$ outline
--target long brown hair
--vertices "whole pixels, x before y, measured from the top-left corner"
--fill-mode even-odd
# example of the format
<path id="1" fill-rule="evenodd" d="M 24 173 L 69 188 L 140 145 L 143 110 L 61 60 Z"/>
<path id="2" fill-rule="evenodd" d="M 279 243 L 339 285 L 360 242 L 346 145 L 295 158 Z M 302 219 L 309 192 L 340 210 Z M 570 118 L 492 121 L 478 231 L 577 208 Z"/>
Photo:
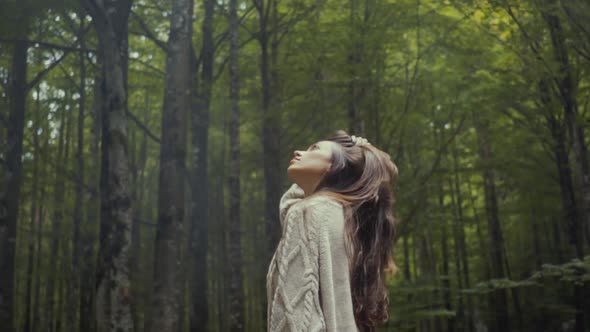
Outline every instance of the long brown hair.
<path id="1" fill-rule="evenodd" d="M 339 144 L 338 148 L 334 148 L 331 168 L 318 185 L 315 193 L 328 195 L 338 200 L 344 207 L 346 222 L 347 249 L 350 261 L 351 288 L 355 320 L 361 331 L 373 331 L 377 325 L 385 323 L 388 319 L 388 308 L 389 300 L 388 291 L 385 281 L 386 275 L 395 273 L 396 269 L 393 259 L 393 250 L 395 231 L 395 222 L 393 214 L 393 204 L 395 200 L 393 189 L 399 171 L 388 154 L 371 145 L 363 144 L 357 145 L 345 131 L 339 129 L 335 135 L 325 139 Z"/>

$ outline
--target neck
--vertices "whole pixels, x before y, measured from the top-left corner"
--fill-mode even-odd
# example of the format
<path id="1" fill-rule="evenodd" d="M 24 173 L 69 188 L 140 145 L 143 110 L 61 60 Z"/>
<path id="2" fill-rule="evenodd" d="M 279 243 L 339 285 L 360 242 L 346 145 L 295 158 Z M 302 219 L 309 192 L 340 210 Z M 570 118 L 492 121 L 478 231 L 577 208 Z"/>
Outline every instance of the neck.
<path id="1" fill-rule="evenodd" d="M 316 187 L 317 189 L 318 181 L 299 181 L 298 184 L 303 190 L 304 192 L 304 197 L 307 197 L 315 192 Z"/>

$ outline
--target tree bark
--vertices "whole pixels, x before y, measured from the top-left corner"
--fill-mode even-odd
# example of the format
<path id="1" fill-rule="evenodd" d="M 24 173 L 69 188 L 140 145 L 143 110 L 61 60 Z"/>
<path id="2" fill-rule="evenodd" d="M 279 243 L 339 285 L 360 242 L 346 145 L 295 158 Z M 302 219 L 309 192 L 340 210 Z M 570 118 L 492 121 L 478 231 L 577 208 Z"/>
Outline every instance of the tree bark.
<path id="1" fill-rule="evenodd" d="M 97 302 L 97 317 L 101 320 L 98 328 L 105 329 L 107 320 L 110 329 L 118 331 L 133 331 L 133 325 L 130 306 L 131 306 L 129 272 L 129 253 L 131 233 L 131 200 L 129 192 L 129 170 L 127 150 L 127 122 L 126 118 L 127 104 L 127 73 L 127 24 L 132 0 L 105 3 L 97 0 L 80 0 L 87 11 L 92 17 L 92 21 L 98 36 L 101 51 L 100 54 L 104 79 L 102 88 L 105 98 L 105 107 L 102 116 L 103 126 L 102 143 L 101 194 L 101 211 L 100 244 L 96 281 L 99 302 Z"/>
<path id="2" fill-rule="evenodd" d="M 255 3 L 259 16 L 259 23 L 260 31 L 258 39 L 261 49 L 261 57 L 260 62 L 262 93 L 262 111 L 263 115 L 262 126 L 263 164 L 264 171 L 265 191 L 265 218 L 266 230 L 269 241 L 266 261 L 270 262 L 273 253 L 279 241 L 280 235 L 279 223 L 277 223 L 279 216 L 278 206 L 280 198 L 281 182 L 283 169 L 278 165 L 281 165 L 280 140 L 280 126 L 278 122 L 278 109 L 274 108 L 273 97 L 277 99 L 276 87 L 271 80 L 271 73 L 272 69 L 269 57 L 273 51 L 268 49 L 271 42 L 272 32 L 276 32 L 276 22 L 270 22 L 270 14 L 276 4 L 273 0 L 256 0 Z M 271 45 L 276 52 L 279 43 Z"/>
<path id="3" fill-rule="evenodd" d="M 472 112 L 474 124 L 476 129 L 478 140 L 479 154 L 483 169 L 485 205 L 489 236 L 492 268 L 492 277 L 499 279 L 507 277 L 504 267 L 504 243 L 502 231 L 498 213 L 498 205 L 496 191 L 495 176 L 493 168 L 490 164 L 492 161 L 492 154 L 487 121 L 481 121 L 477 112 Z M 498 289 L 493 292 L 491 301 L 496 312 L 496 322 L 495 331 L 501 332 L 510 330 L 507 295 L 505 289 Z"/>
<path id="4" fill-rule="evenodd" d="M 559 182 L 563 214 L 566 226 L 569 242 L 574 248 L 577 258 L 583 258 L 583 241 L 580 218 L 577 206 L 577 202 L 570 164 L 566 146 L 566 128 L 554 114 L 549 89 L 547 82 L 543 80 L 538 84 L 541 103 L 546 109 L 546 124 L 552 136 L 552 152 L 555 159 Z"/>
<path id="5" fill-rule="evenodd" d="M 160 155 L 159 193 L 158 202 L 158 227 L 156 231 L 156 240 L 153 291 L 150 331 L 157 332 L 177 332 L 179 323 L 180 265 L 180 249 L 181 241 L 178 236 L 183 224 L 185 213 L 184 187 L 186 172 L 185 166 L 186 152 L 186 112 L 191 106 L 192 80 L 190 76 L 191 70 L 191 48 L 193 0 L 174 0 L 173 4 L 168 41 L 164 100 L 163 104 Z"/>
<path id="6" fill-rule="evenodd" d="M 442 256 L 442 289 L 443 287 L 442 296 L 444 306 L 447 311 L 452 311 L 451 292 L 451 286 L 449 272 L 449 259 L 448 238 L 447 225 L 445 220 L 441 220 L 442 224 L 441 242 Z M 443 215 L 444 207 L 444 197 L 442 181 L 439 184 L 439 188 L 438 203 L 441 215 Z M 450 316 L 447 320 L 446 331 L 455 331 L 455 318 Z"/>
<path id="7" fill-rule="evenodd" d="M 553 0 L 547 0 L 545 10 L 542 10 L 542 15 L 548 26 L 553 47 L 554 58 L 558 65 L 558 71 L 556 79 L 557 89 L 562 106 L 564 111 L 565 121 L 575 158 L 575 165 L 580 184 L 582 202 L 581 203 L 580 216 L 582 219 L 582 226 L 579 231 L 586 234 L 586 240 L 589 246 L 590 244 L 590 172 L 587 149 L 584 132 L 583 121 L 580 117 L 576 95 L 577 87 L 572 75 L 572 69 L 568 53 L 565 37 L 560 18 L 555 12 L 559 7 L 557 1 Z"/>
<path id="8" fill-rule="evenodd" d="M 244 302 L 243 289 L 240 223 L 240 141 L 239 137 L 240 111 L 239 105 L 240 99 L 239 64 L 238 50 L 239 46 L 239 25 L 237 14 L 237 0 L 230 0 L 230 24 L 229 31 L 230 35 L 229 76 L 230 86 L 229 90 L 231 107 L 229 129 L 230 158 L 229 163 L 229 195 L 230 199 L 229 222 L 229 250 L 230 290 L 230 331 L 243 331 L 245 327 L 244 314 Z"/>
<path id="9" fill-rule="evenodd" d="M 39 172 L 38 171 L 40 154 L 38 150 L 39 142 L 38 132 L 39 120 L 39 115 L 40 111 L 37 106 L 37 114 L 32 127 L 33 143 L 33 168 L 31 198 L 30 229 L 28 239 L 28 246 L 26 282 L 25 308 L 24 325 L 24 332 L 31 332 L 32 324 L 32 304 L 33 278 L 35 259 L 35 234 L 40 231 L 37 221 L 37 205 Z M 37 104 L 38 107 L 38 100 L 37 98 Z"/>
<path id="10" fill-rule="evenodd" d="M 454 191 L 456 196 L 457 228 L 458 252 L 462 268 L 462 283 L 464 287 L 468 289 L 471 287 L 469 274 L 470 268 L 468 258 L 463 211 L 463 197 L 461 192 L 460 179 L 459 177 L 458 152 L 456 145 L 454 143 L 452 152 L 453 158 L 453 163 L 454 183 L 450 185 L 454 187 Z M 466 302 L 467 300 L 467 320 L 466 322 L 467 326 L 466 331 L 473 331 L 474 327 L 471 297 L 467 297 Z"/>
<path id="11" fill-rule="evenodd" d="M 83 258 L 81 264 L 80 302 L 79 313 L 80 317 L 79 326 L 79 330 L 91 332 L 95 331 L 95 305 L 94 272 L 96 257 L 95 258 L 94 246 L 96 239 L 96 226 L 99 225 L 99 216 L 100 204 L 95 203 L 98 199 L 97 193 L 101 192 L 100 182 L 101 174 L 100 176 L 101 151 L 99 148 L 99 142 L 101 138 L 102 128 L 102 115 L 105 109 L 103 82 L 104 78 L 103 73 L 99 70 L 94 79 L 94 87 L 93 102 L 91 110 L 92 121 L 90 143 L 89 149 L 91 157 L 88 164 L 91 193 L 86 208 L 86 226 L 81 233 L 82 241 L 82 245 L 81 249 Z"/>
<path id="12" fill-rule="evenodd" d="M 452 227 L 454 250 L 454 255 L 456 279 L 458 289 L 463 289 L 465 286 L 462 274 L 465 268 L 462 262 L 461 255 L 462 257 L 461 246 L 461 218 L 462 218 L 461 214 L 455 185 L 449 177 L 448 182 L 450 190 L 451 201 L 453 206 L 453 220 Z M 464 324 L 465 316 L 465 306 L 463 297 L 459 296 L 457 300 L 457 320 L 462 324 Z M 465 324 L 460 327 L 465 327 Z"/>
<path id="13" fill-rule="evenodd" d="M 365 34 L 366 26 L 370 17 L 369 12 L 369 1 L 365 1 L 365 8 L 361 21 L 358 16 L 358 3 L 354 0 L 350 0 L 350 27 L 351 31 L 350 38 L 352 45 L 348 58 L 350 80 L 348 86 L 348 109 L 349 133 L 357 135 L 364 135 L 364 122 L 360 115 L 362 100 L 365 94 L 365 87 L 360 78 L 364 74 L 360 68 L 364 61 L 365 40 Z"/>
<path id="14" fill-rule="evenodd" d="M 46 290 L 47 303 L 46 312 L 46 327 L 49 332 L 55 331 L 55 299 L 56 295 L 55 288 L 57 283 L 58 261 L 58 257 L 60 245 L 61 231 L 61 225 L 63 221 L 64 198 L 65 196 L 64 179 L 62 175 L 63 169 L 57 167 L 55 171 L 55 177 L 53 203 L 53 213 L 50 246 L 50 259 L 49 257 L 50 267 Z M 61 110 L 60 121 L 57 156 L 55 162 L 57 166 L 64 159 L 65 129 L 68 119 L 65 115 L 65 110 Z"/>
<path id="15" fill-rule="evenodd" d="M 190 332 L 197 332 L 208 326 L 208 268 L 207 264 L 208 248 L 209 199 L 208 174 L 208 140 L 210 103 L 213 80 L 214 43 L 213 36 L 213 24 L 215 5 L 213 0 L 203 0 L 205 14 L 202 26 L 203 39 L 200 59 L 202 64 L 201 85 L 195 95 L 193 114 L 191 119 L 192 161 L 193 168 L 191 172 L 191 194 L 192 199 L 191 214 L 192 227 L 191 252 L 193 260 L 191 289 Z M 193 76 L 198 78 L 198 68 L 193 64 Z"/>
<path id="16" fill-rule="evenodd" d="M 84 179 L 84 117 L 86 97 L 85 90 L 86 71 L 84 55 L 82 52 L 78 52 L 79 67 L 80 71 L 78 108 L 77 127 L 76 166 L 77 177 L 76 181 L 73 226 L 72 241 L 72 265 L 71 274 L 72 278 L 71 282 L 68 286 L 68 299 L 67 303 L 68 307 L 67 311 L 68 319 L 68 330 L 74 331 L 76 324 L 76 312 L 79 308 L 78 299 L 78 294 L 80 290 L 80 249 L 81 245 L 80 230 L 82 222 L 83 201 L 84 189 L 83 191 Z M 82 34 L 84 30 L 84 20 L 82 16 L 80 22 L 79 37 L 82 44 Z"/>
<path id="17" fill-rule="evenodd" d="M 136 161 L 134 156 L 131 161 L 133 176 L 134 199 L 135 205 L 133 211 L 132 247 L 131 252 L 131 258 L 132 292 L 132 296 L 138 303 L 142 293 L 146 292 L 146 283 L 141 283 L 141 271 L 142 252 L 140 243 L 141 241 L 141 225 L 140 220 L 145 219 L 143 212 L 145 208 L 144 204 L 146 187 L 145 186 L 145 168 L 147 160 L 147 134 L 143 132 L 139 149 L 139 154 Z M 145 330 L 144 325 L 145 310 L 140 314 L 139 305 L 134 305 L 132 310 L 134 325 L 136 331 L 141 331 Z M 143 121 L 147 124 L 148 115 L 150 108 L 149 96 L 147 90 L 144 92 L 144 116 Z M 135 157 L 135 140 L 132 138 L 133 154 Z M 144 286 L 139 287 L 140 284 Z"/>
<path id="18" fill-rule="evenodd" d="M 14 44 L 12 61 L 9 103 L 9 118 L 7 132 L 4 172 L 5 176 L 5 188 L 0 194 L 0 272 L 0 321 L 0 332 L 15 332 L 14 282 L 15 264 L 16 232 L 19 208 L 19 197 L 21 182 L 21 157 L 23 145 L 24 120 L 27 89 L 26 90 L 27 52 L 27 42 L 19 41 Z"/>
<path id="19" fill-rule="evenodd" d="M 34 332 L 39 331 L 44 306 L 41 300 L 41 276 L 42 266 L 41 262 L 42 244 L 42 235 L 45 210 L 44 204 L 45 204 L 46 187 L 45 172 L 45 167 L 42 167 L 39 171 L 40 188 L 39 199 L 39 207 L 37 211 L 36 220 L 37 225 L 36 230 L 36 260 L 35 264 L 36 268 L 34 297 L 35 301 L 35 307 L 32 320 L 31 329 Z M 38 146 L 39 142 L 34 140 L 35 148 L 39 153 L 48 143 L 48 128 L 47 121 L 39 122 L 38 123 L 42 130 L 41 134 L 44 146 Z M 40 89 L 38 85 L 36 87 L 36 110 L 39 115 L 41 113 L 40 100 Z"/>
<path id="20" fill-rule="evenodd" d="M 549 91 L 549 85 L 545 80 L 541 80 L 538 85 L 541 103 L 546 109 L 546 122 L 553 139 L 553 144 L 552 148 L 555 159 L 559 182 L 562 206 L 569 242 L 574 247 L 574 251 L 578 259 L 583 259 L 584 252 L 583 247 L 583 226 L 577 203 L 570 164 L 566 147 L 566 136 L 567 116 L 565 127 L 553 113 L 553 109 Z M 575 330 L 580 332 L 585 330 L 583 296 L 582 286 L 574 286 L 574 307 L 576 308 L 575 321 Z M 561 247 L 557 249 L 561 252 Z M 559 236 L 557 233 L 557 240 Z"/>

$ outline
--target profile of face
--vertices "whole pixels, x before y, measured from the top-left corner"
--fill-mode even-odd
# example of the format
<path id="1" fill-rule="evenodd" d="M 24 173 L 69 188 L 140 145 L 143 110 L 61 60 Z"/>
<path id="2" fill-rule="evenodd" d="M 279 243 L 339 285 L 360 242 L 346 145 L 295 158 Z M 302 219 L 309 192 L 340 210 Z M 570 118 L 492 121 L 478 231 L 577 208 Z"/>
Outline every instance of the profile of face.
<path id="1" fill-rule="evenodd" d="M 337 147 L 337 143 L 329 141 L 319 141 L 309 146 L 307 150 L 295 150 L 293 159 L 290 161 L 290 165 L 287 170 L 288 176 L 291 181 L 297 184 L 304 189 L 306 195 L 312 194 L 316 187 L 323 177 L 330 169 L 332 165 L 332 159 L 334 151 Z"/>

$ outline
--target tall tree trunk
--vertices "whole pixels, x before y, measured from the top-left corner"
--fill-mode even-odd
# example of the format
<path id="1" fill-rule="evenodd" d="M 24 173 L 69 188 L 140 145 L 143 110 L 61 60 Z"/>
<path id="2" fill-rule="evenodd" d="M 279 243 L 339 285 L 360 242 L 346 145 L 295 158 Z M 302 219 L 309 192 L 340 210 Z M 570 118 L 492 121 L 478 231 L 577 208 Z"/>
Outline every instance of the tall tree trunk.
<path id="1" fill-rule="evenodd" d="M 277 99 L 277 94 L 274 88 L 272 80 L 271 56 L 273 50 L 268 48 L 272 39 L 272 34 L 275 30 L 277 22 L 271 21 L 270 16 L 276 4 L 274 0 L 261 0 L 255 1 L 258 12 L 260 32 L 258 40 L 261 48 L 261 57 L 260 62 L 262 93 L 262 111 L 263 115 L 262 126 L 263 163 L 265 187 L 265 220 L 267 236 L 269 240 L 266 261 L 269 262 L 279 241 L 280 235 L 279 223 L 277 223 L 279 216 L 278 206 L 280 198 L 281 182 L 283 169 L 277 166 L 281 165 L 280 140 L 280 125 L 278 121 L 278 110 L 274 108 L 273 97 Z M 279 43 L 271 45 L 275 51 Z"/>
<path id="2" fill-rule="evenodd" d="M 86 97 L 85 89 L 86 71 L 84 55 L 82 52 L 78 52 L 79 67 L 80 71 L 78 108 L 77 127 L 76 166 L 77 179 L 76 180 L 73 227 L 72 242 L 72 253 L 71 282 L 68 286 L 68 299 L 67 303 L 68 327 L 68 331 L 74 331 L 76 324 L 76 312 L 79 307 L 78 300 L 78 294 L 80 290 L 80 249 L 81 245 L 80 232 L 82 221 L 84 187 L 84 117 Z M 84 29 L 84 19 L 82 15 L 80 19 L 79 39 L 82 40 L 82 33 Z"/>
<path id="3" fill-rule="evenodd" d="M 541 103 L 546 109 L 546 122 L 553 139 L 553 144 L 552 148 L 555 159 L 559 182 L 562 207 L 564 214 L 569 242 L 573 247 L 577 258 L 582 259 L 584 254 L 583 247 L 583 225 L 580 220 L 580 214 L 577 207 L 577 203 L 570 164 L 566 147 L 566 134 L 567 118 L 565 127 L 553 113 L 548 83 L 543 79 L 538 85 Z M 585 330 L 584 313 L 584 309 L 583 288 L 576 285 L 574 288 L 574 307 L 576 308 L 575 323 L 575 330 L 581 332 Z"/>
<path id="4" fill-rule="evenodd" d="M 134 300 L 138 292 L 137 288 L 138 284 L 137 276 L 139 253 L 139 233 L 140 229 L 139 212 L 142 208 L 140 199 L 138 198 L 141 189 L 138 186 L 137 143 L 136 137 L 137 131 L 130 128 L 128 136 L 128 150 L 131 180 L 130 187 L 131 198 L 134 203 L 132 207 L 131 217 L 132 219 L 131 242 L 129 262 L 131 291 L 131 296 Z M 131 307 L 134 330 L 139 330 L 140 328 L 138 324 L 138 311 L 139 303 L 137 303 Z"/>
<path id="5" fill-rule="evenodd" d="M 230 199 L 229 222 L 229 249 L 230 289 L 230 331 L 243 331 L 245 327 L 244 314 L 244 300 L 243 289 L 241 244 L 240 227 L 240 147 L 239 130 L 240 120 L 240 110 L 239 105 L 240 97 L 239 64 L 238 50 L 239 46 L 239 25 L 237 14 L 237 0 L 230 0 L 230 26 L 229 30 L 230 36 L 230 43 L 229 76 L 230 86 L 229 91 L 231 108 L 229 130 L 230 158 L 229 163 L 229 195 Z"/>
<path id="6" fill-rule="evenodd" d="M 490 246 L 492 269 L 492 277 L 499 279 L 507 277 L 504 267 L 504 244 L 502 231 L 498 213 L 498 206 L 494 171 L 491 165 L 492 159 L 491 143 L 489 139 L 488 126 L 488 122 L 480 120 L 479 116 L 476 112 L 472 112 L 473 119 L 477 134 L 480 160 L 483 165 L 483 174 L 486 217 L 487 217 Z M 501 332 L 510 330 L 506 289 L 497 289 L 492 294 L 492 298 L 493 308 L 496 312 L 496 327 L 495 331 Z"/>
<path id="7" fill-rule="evenodd" d="M 219 323 L 221 331 L 228 331 L 230 327 L 230 320 L 226 318 L 230 315 L 229 293 L 230 287 L 227 287 L 231 281 L 229 260 L 230 259 L 229 250 L 229 240 L 228 231 L 231 226 L 228 219 L 229 214 L 227 213 L 225 204 L 226 188 L 224 184 L 226 180 L 226 172 L 222 172 L 217 184 L 218 192 L 217 190 L 219 206 L 218 222 L 220 225 L 220 245 L 219 268 L 218 272 L 222 281 L 219 288 L 220 308 Z M 220 168 L 225 170 L 226 166 L 226 154 L 227 143 L 229 136 L 229 121 L 224 117 L 224 125 Z"/>
<path id="8" fill-rule="evenodd" d="M 442 281 L 442 297 L 445 309 L 449 312 L 453 310 L 451 300 L 451 287 L 449 271 L 449 260 L 448 237 L 446 220 L 441 219 L 442 227 L 441 238 L 442 260 L 442 273 L 441 277 Z M 438 202 L 440 215 L 444 217 L 444 195 L 442 181 L 439 181 L 439 186 Z M 455 321 L 454 317 L 447 318 L 446 331 L 455 331 Z"/>
<path id="9" fill-rule="evenodd" d="M 215 5 L 213 0 L 203 0 L 205 12 L 202 28 L 203 39 L 200 58 L 202 63 L 201 80 L 201 86 L 195 94 L 194 110 L 191 120 L 192 159 L 191 184 L 191 221 L 192 226 L 191 253 L 193 260 L 192 272 L 190 323 L 190 332 L 197 332 L 208 326 L 208 270 L 207 266 L 208 244 L 209 201 L 208 172 L 208 138 L 210 103 L 213 80 L 214 43 L 213 36 L 213 24 Z M 198 69 L 194 68 L 193 76 L 197 77 Z"/>
<path id="10" fill-rule="evenodd" d="M 101 180 L 102 184 L 100 242 L 96 281 L 100 303 L 97 301 L 97 316 L 103 321 L 98 325 L 102 328 L 106 327 L 104 323 L 108 320 L 110 329 L 120 331 L 132 331 L 133 327 L 130 307 L 129 254 L 131 231 L 131 200 L 129 192 L 129 169 L 127 151 L 127 123 L 126 119 L 127 103 L 126 79 L 127 75 L 127 24 L 132 0 L 105 3 L 97 0 L 80 0 L 90 15 L 99 39 L 101 63 L 104 77 L 103 88 L 105 99 L 105 107 L 102 116 L 103 122 Z"/>
<path id="11" fill-rule="evenodd" d="M 64 237 L 65 241 L 61 241 L 59 246 L 61 258 L 56 259 L 59 263 L 59 270 L 63 273 L 58 273 L 59 287 L 59 300 L 57 310 L 58 316 L 56 327 L 56 331 L 61 331 L 61 327 L 65 326 L 66 330 L 73 331 L 73 324 L 69 327 L 68 316 L 69 314 L 65 308 L 67 300 L 68 292 L 72 280 L 71 257 L 68 261 L 68 254 L 69 244 L 68 237 L 61 235 L 66 232 L 60 230 L 60 236 Z M 61 219 L 59 222 L 60 229 L 66 229 L 65 216 L 70 215 L 66 210 L 68 200 L 65 176 L 69 171 L 68 163 L 64 162 L 59 173 L 60 173 L 62 178 L 60 186 L 64 186 L 60 190 L 62 195 L 61 200 L 63 206 L 61 210 Z M 68 109 L 65 121 L 66 125 L 64 141 L 64 151 L 63 160 L 70 160 L 71 135 L 73 122 L 72 115 L 73 112 Z M 69 93 L 66 93 L 65 100 L 70 101 Z"/>
<path id="12" fill-rule="evenodd" d="M 159 193 L 158 200 L 158 227 L 156 231 L 156 240 L 152 305 L 150 330 L 154 332 L 177 332 L 179 322 L 180 262 L 180 245 L 179 232 L 182 228 L 185 215 L 184 205 L 186 144 L 186 112 L 191 106 L 192 81 L 191 74 L 191 48 L 193 0 L 173 0 L 167 55 L 164 102 L 163 104 L 160 155 Z"/>
<path id="13" fill-rule="evenodd" d="M 4 190 L 0 194 L 0 272 L 0 321 L 0 332 L 15 332 L 14 282 L 15 264 L 16 232 L 19 208 L 19 197 L 21 182 L 21 157 L 23 145 L 24 120 L 26 99 L 27 43 L 23 41 L 18 41 L 14 43 L 12 62 L 12 78 L 10 82 L 9 109 L 9 121 L 7 131 L 4 172 L 6 178 Z"/>
<path id="14" fill-rule="evenodd" d="M 40 110 L 37 106 L 37 114 L 32 127 L 33 143 L 33 174 L 31 194 L 30 230 L 28 240 L 28 255 L 26 281 L 25 309 L 24 320 L 24 332 L 31 332 L 32 322 L 32 292 L 34 272 L 35 242 L 35 234 L 40 231 L 36 220 L 37 218 L 37 205 L 39 172 L 38 171 L 40 154 L 38 149 L 39 143 L 38 130 L 39 122 L 39 116 Z M 37 105 L 38 107 L 38 94 L 37 96 Z"/>
<path id="15" fill-rule="evenodd" d="M 45 212 L 45 202 L 46 186 L 45 167 L 42 167 L 39 171 L 40 188 L 39 199 L 39 206 L 36 218 L 37 227 L 36 248 L 36 261 L 35 288 L 34 292 L 35 304 L 35 309 L 33 313 L 31 328 L 33 332 L 39 331 L 41 326 L 42 316 L 44 306 L 41 300 L 41 285 L 42 277 L 41 273 L 42 269 L 41 259 L 42 249 L 42 235 Z M 42 136 L 43 146 L 37 146 L 38 142 L 34 144 L 38 152 L 42 151 L 48 144 L 48 126 L 47 121 L 38 122 L 38 124 L 42 130 Z M 41 113 L 40 102 L 40 89 L 37 84 L 36 91 L 36 110 L 39 115 Z"/>
<path id="16" fill-rule="evenodd" d="M 457 238 L 458 242 L 458 255 L 460 259 L 462 268 L 463 286 L 468 289 L 471 287 L 469 273 L 470 269 L 468 257 L 463 211 L 463 198 L 461 190 L 459 174 L 458 149 L 454 143 L 452 152 L 453 158 L 453 162 L 454 184 L 450 185 L 454 187 L 454 191 L 456 194 L 456 205 L 457 219 L 456 217 L 458 236 Z M 466 331 L 473 331 L 474 327 L 472 307 L 473 308 L 471 297 L 467 297 L 466 302 L 467 300 L 467 322 L 466 320 L 467 327 Z"/>
<path id="17" fill-rule="evenodd" d="M 80 263 L 81 273 L 79 312 L 80 317 L 79 330 L 91 332 L 95 331 L 95 306 L 94 263 L 96 260 L 94 249 L 96 238 L 96 229 L 98 224 L 100 204 L 95 203 L 99 197 L 98 195 L 101 189 L 100 184 L 100 168 L 101 152 L 99 148 L 99 142 L 101 138 L 102 126 L 102 115 L 104 112 L 104 78 L 103 73 L 99 70 L 94 79 L 94 87 L 93 102 L 91 112 L 92 120 L 90 146 L 89 149 L 91 158 L 89 160 L 90 197 L 86 206 L 86 222 L 81 234 L 82 240 L 82 245 L 81 249 L 83 258 Z"/>
<path id="18" fill-rule="evenodd" d="M 586 240 L 590 247 L 590 234 L 588 231 L 590 228 L 590 173 L 587 148 L 584 134 L 583 119 L 580 118 L 576 96 L 577 87 L 574 80 L 564 33 L 559 16 L 555 12 L 560 9 L 556 0 L 545 0 L 545 10 L 542 10 L 542 15 L 547 23 L 549 30 L 553 47 L 553 51 L 555 60 L 559 66 L 556 79 L 559 96 L 564 112 L 566 126 L 568 130 L 569 137 L 575 157 L 575 164 L 578 177 L 580 182 L 582 203 L 581 204 L 580 215 L 583 222 L 579 232 L 586 235 Z M 576 325 L 583 324 L 583 317 L 578 317 Z M 585 329 L 582 326 L 580 331 Z"/>
<path id="19" fill-rule="evenodd" d="M 132 233 L 131 266 L 132 284 L 132 295 L 134 299 L 141 299 L 141 295 L 147 288 L 145 283 L 141 283 L 142 274 L 141 269 L 142 252 L 140 243 L 141 239 L 141 225 L 140 220 L 145 219 L 144 216 L 145 187 L 145 168 L 147 160 L 147 134 L 144 132 L 142 137 L 136 162 L 132 162 L 133 176 L 134 199 L 135 203 L 133 215 L 134 217 Z M 136 304 L 132 309 L 133 313 L 134 326 L 136 331 L 144 331 L 144 325 L 145 309 L 142 315 L 140 311 L 140 306 Z M 143 122 L 147 123 L 150 107 L 149 96 L 146 88 L 144 95 L 144 115 Z M 131 144 L 135 147 L 135 142 Z M 139 287 L 140 284 L 144 286 Z"/>
<path id="20" fill-rule="evenodd" d="M 472 207 L 476 228 L 476 233 L 479 246 L 480 254 L 482 258 L 486 263 L 483 264 L 484 270 L 484 275 L 485 279 L 491 279 L 491 274 L 489 264 L 490 260 L 489 252 L 486 248 L 486 242 L 480 226 L 480 217 L 477 209 L 477 205 L 475 199 L 473 195 L 467 195 L 470 199 L 470 206 Z M 473 189 L 471 181 L 467 177 L 466 183 L 468 187 L 467 192 L 472 193 L 474 189 Z"/>
<path id="21" fill-rule="evenodd" d="M 46 329 L 50 332 L 55 331 L 55 309 L 56 295 L 55 289 L 57 282 L 58 263 L 61 233 L 61 227 L 63 220 L 64 199 L 65 193 L 63 173 L 65 169 L 56 165 L 62 165 L 60 161 L 65 160 L 64 155 L 65 128 L 69 117 L 65 116 L 65 110 L 61 111 L 60 121 L 57 156 L 54 162 L 56 166 L 54 178 L 55 176 L 53 203 L 54 212 L 53 210 L 52 226 L 50 244 L 50 255 L 49 259 L 50 265 L 46 290 L 47 303 L 46 312 Z"/>
<path id="22" fill-rule="evenodd" d="M 36 306 L 33 312 L 33 315 L 31 327 L 31 331 L 35 332 L 40 330 L 42 319 L 41 319 L 43 311 L 43 303 L 41 300 L 41 273 L 42 269 L 41 260 L 42 238 L 44 214 L 45 187 L 40 188 L 39 209 L 36 218 L 37 227 L 36 228 L 37 235 L 36 242 L 36 254 L 35 252 L 36 260 L 35 264 L 36 268 L 34 297 Z M 45 172 L 41 171 L 40 179 L 41 175 Z"/>
<path id="23" fill-rule="evenodd" d="M 453 207 L 453 221 L 452 226 L 454 250 L 454 255 L 456 279 L 458 289 L 462 289 L 466 287 L 463 280 L 462 275 L 465 268 L 462 263 L 461 254 L 462 256 L 461 247 L 461 230 L 460 232 L 461 225 L 458 202 L 456 188 L 451 179 L 448 180 L 449 184 L 451 199 Z M 459 296 L 457 300 L 457 319 L 463 329 L 465 327 L 465 306 L 463 297 Z"/>
<path id="24" fill-rule="evenodd" d="M 34 255 L 35 239 L 34 235 L 36 231 L 36 195 L 34 194 L 37 186 L 37 166 L 34 165 L 33 188 L 31 199 L 31 217 L 30 226 L 28 230 L 28 234 L 26 275 L 26 279 L 24 304 L 23 331 L 29 332 L 31 329 L 32 295 L 32 287 L 34 268 Z M 36 165 L 36 160 L 34 162 Z"/>
<path id="25" fill-rule="evenodd" d="M 541 103 L 545 109 L 546 124 L 552 136 L 552 151 L 555 159 L 559 182 L 562 207 L 564 214 L 569 242 L 574 248 L 577 258 L 583 258 L 583 238 L 581 230 L 582 228 L 580 221 L 572 175 L 566 145 L 566 128 L 554 113 L 553 106 L 550 93 L 549 86 L 546 80 L 541 80 L 538 85 L 539 94 Z"/>
<path id="26" fill-rule="evenodd" d="M 348 85 L 348 112 L 349 132 L 356 135 L 364 135 L 364 122 L 361 118 L 360 113 L 361 107 L 361 102 L 365 93 L 365 88 L 364 83 L 360 80 L 360 76 L 364 75 L 360 67 L 364 61 L 365 35 L 366 25 L 369 19 L 369 1 L 365 1 L 365 7 L 362 16 L 362 21 L 359 17 L 357 0 L 350 0 L 350 40 L 352 43 L 350 52 L 348 56 L 348 62 L 350 71 L 349 76 L 350 81 Z"/>

